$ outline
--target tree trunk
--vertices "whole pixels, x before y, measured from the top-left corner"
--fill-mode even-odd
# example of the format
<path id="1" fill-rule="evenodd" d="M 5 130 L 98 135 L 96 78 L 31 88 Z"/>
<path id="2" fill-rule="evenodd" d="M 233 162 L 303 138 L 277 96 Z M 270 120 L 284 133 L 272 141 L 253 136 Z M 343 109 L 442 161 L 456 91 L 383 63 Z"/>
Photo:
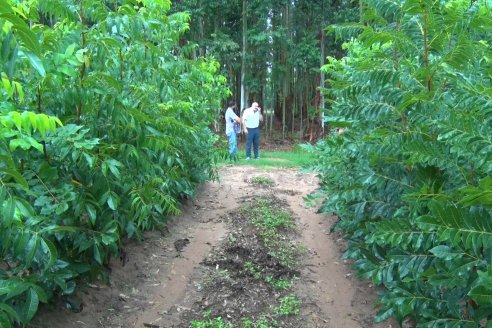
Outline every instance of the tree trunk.
<path id="1" fill-rule="evenodd" d="M 247 107 L 248 100 L 247 100 L 245 84 L 246 64 L 247 37 L 247 0 L 243 0 L 242 7 L 242 53 L 241 76 L 241 110 Z"/>
<path id="2" fill-rule="evenodd" d="M 295 127 L 295 114 L 297 107 L 297 99 L 296 84 L 298 73 L 294 72 L 293 71 L 292 78 L 292 83 L 293 97 L 291 115 L 291 135 L 292 139 L 294 139 Z"/>
<path id="3" fill-rule="evenodd" d="M 320 118 L 322 130 L 323 135 L 325 131 L 324 116 L 324 111 L 325 99 L 323 90 L 325 86 L 325 74 L 323 70 L 321 70 L 320 73 Z M 324 24 L 324 20 L 321 27 L 320 50 L 320 67 L 322 67 L 325 63 L 325 39 Z"/>
<path id="4" fill-rule="evenodd" d="M 303 118 L 304 100 L 305 96 L 302 91 L 303 91 L 303 88 L 301 88 L 299 103 L 300 120 L 299 135 L 299 140 L 302 144 L 304 135 L 303 130 Z"/>

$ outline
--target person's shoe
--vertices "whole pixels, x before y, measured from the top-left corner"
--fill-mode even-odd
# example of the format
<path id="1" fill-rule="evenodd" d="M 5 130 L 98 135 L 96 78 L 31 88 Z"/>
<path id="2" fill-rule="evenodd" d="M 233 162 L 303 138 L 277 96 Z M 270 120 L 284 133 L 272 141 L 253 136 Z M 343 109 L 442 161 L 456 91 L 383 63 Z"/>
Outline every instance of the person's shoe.
<path id="1" fill-rule="evenodd" d="M 254 158 L 257 160 L 258 160 L 261 158 L 259 157 Z"/>
<path id="2" fill-rule="evenodd" d="M 250 160 L 250 157 L 246 157 L 246 160 Z"/>

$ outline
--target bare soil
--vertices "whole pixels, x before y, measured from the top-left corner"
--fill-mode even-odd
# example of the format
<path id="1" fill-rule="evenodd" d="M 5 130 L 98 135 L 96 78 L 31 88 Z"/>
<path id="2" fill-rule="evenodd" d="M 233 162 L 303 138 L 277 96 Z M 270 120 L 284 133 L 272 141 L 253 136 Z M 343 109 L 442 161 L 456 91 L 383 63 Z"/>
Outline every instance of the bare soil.
<path id="1" fill-rule="evenodd" d="M 295 278 L 294 292 L 302 303 L 300 315 L 287 317 L 278 322 L 280 327 L 314 327 L 381 328 L 398 327 L 394 322 L 374 323 L 376 289 L 369 283 L 356 280 L 349 266 L 341 258 L 344 240 L 338 235 L 329 232 L 337 218 L 317 213 L 315 208 L 307 208 L 303 198 L 314 191 L 319 183 L 314 174 L 301 174 L 295 169 L 261 169 L 251 166 L 231 166 L 220 169 L 220 182 L 208 182 L 201 186 L 195 199 L 184 203 L 181 216 L 170 219 L 168 230 L 147 232 L 142 242 L 132 241 L 125 246 L 126 257 L 110 264 L 110 283 L 90 283 L 80 287 L 78 295 L 42 309 L 31 326 L 43 328 L 108 327 L 191 327 L 192 320 L 200 320 L 207 311 L 220 316 L 226 321 L 237 323 L 244 318 L 258 319 L 265 316 L 265 310 L 282 296 L 282 291 L 272 289 L 269 285 L 244 273 L 243 266 L 246 261 L 258 261 L 269 274 L 278 278 Z M 290 237 L 305 249 L 300 259 L 301 266 L 297 269 L 282 267 L 273 263 L 259 243 L 254 228 L 244 220 L 238 208 L 259 197 L 275 197 L 279 205 L 289 211 L 296 219 L 297 233 Z M 269 178 L 274 183 L 266 188 L 251 183 L 255 177 Z"/>

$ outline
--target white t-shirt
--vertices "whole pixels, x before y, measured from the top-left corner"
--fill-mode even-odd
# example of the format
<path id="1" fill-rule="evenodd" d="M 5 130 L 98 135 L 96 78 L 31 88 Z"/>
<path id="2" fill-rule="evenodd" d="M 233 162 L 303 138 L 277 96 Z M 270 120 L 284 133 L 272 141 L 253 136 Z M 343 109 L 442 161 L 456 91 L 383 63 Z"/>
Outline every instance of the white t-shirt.
<path id="1" fill-rule="evenodd" d="M 257 110 L 255 113 L 252 107 L 245 109 L 244 114 L 244 118 L 246 127 L 249 128 L 255 128 L 259 127 L 260 121 L 260 110 Z"/>
<path id="2" fill-rule="evenodd" d="M 229 134 L 234 132 L 234 128 L 233 126 L 236 118 L 238 118 L 238 117 L 234 112 L 232 108 L 227 108 L 226 112 L 225 113 L 226 129 L 225 131 L 226 135 L 230 135 Z"/>

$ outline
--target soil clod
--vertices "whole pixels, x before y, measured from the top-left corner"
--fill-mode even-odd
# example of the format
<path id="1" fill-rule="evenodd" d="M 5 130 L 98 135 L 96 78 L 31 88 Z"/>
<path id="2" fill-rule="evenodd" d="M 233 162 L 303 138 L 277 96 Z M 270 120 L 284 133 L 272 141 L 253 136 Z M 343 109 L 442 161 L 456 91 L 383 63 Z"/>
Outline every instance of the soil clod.
<path id="1" fill-rule="evenodd" d="M 184 239 L 179 239 L 174 242 L 174 246 L 176 250 L 176 251 L 180 252 L 184 251 L 183 250 L 189 243 L 190 242 L 188 238 L 182 238 Z"/>

